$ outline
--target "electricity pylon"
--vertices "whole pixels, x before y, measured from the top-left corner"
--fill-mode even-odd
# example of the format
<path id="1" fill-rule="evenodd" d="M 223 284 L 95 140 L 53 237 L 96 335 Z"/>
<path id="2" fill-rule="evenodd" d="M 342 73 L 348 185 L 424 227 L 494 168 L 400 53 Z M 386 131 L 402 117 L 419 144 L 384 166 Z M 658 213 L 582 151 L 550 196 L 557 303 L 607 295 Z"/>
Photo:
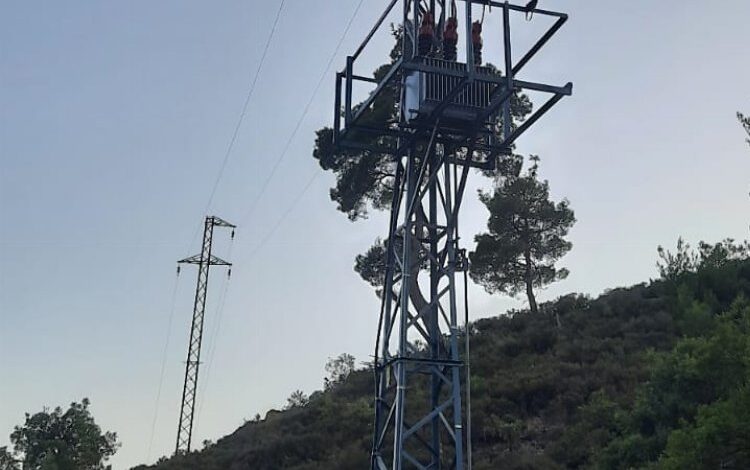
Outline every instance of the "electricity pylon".
<path id="1" fill-rule="evenodd" d="M 193 264 L 198 265 L 198 273 L 190 337 L 187 355 L 183 390 L 175 454 L 190 452 L 196 399 L 198 378 L 206 301 L 207 296 L 209 272 L 211 266 L 231 266 L 230 262 L 225 261 L 213 255 L 212 250 L 213 232 L 215 227 L 227 227 L 232 229 L 232 239 L 234 235 L 234 225 L 218 217 L 209 216 L 205 219 L 201 254 L 177 261 L 181 264 Z"/>
<path id="2" fill-rule="evenodd" d="M 371 470 L 401 470 L 407 468 L 427 470 L 472 468 L 465 449 L 470 446 L 465 434 L 461 378 L 466 358 L 461 358 L 456 273 L 467 268 L 463 249 L 459 247 L 458 218 L 470 168 L 492 171 L 501 157 L 512 154 L 514 142 L 561 99 L 572 94 L 572 84 L 557 86 L 518 79 L 519 73 L 568 19 L 566 14 L 536 8 L 536 1 L 524 6 L 491 0 L 391 0 L 362 44 L 347 58 L 345 70 L 337 73 L 333 137 L 336 148 L 366 158 L 370 155 L 390 155 L 394 159 L 393 196 L 386 251 L 386 268 L 374 363 L 376 381 L 375 420 L 371 459 Z M 356 69 L 357 61 L 379 29 L 394 16 L 398 16 L 400 45 L 388 70 L 372 79 Z M 473 21 L 473 6 L 480 8 L 495 7 L 503 17 L 497 31 L 486 35 L 501 42 L 502 57 L 496 62 L 504 72 L 482 65 L 482 21 Z M 511 13 L 517 13 L 529 20 L 553 21 L 546 31 L 514 60 L 511 44 Z M 525 90 L 546 94 L 550 97 L 521 123 L 512 123 L 514 97 Z M 389 97 L 384 92 L 397 97 L 398 116 L 380 122 L 369 112 Z M 360 104 L 354 102 L 354 90 L 368 85 L 371 91 Z M 456 50 L 460 35 L 464 35 L 465 51 L 460 57 Z M 457 2 L 464 4 L 463 12 L 458 12 Z"/>

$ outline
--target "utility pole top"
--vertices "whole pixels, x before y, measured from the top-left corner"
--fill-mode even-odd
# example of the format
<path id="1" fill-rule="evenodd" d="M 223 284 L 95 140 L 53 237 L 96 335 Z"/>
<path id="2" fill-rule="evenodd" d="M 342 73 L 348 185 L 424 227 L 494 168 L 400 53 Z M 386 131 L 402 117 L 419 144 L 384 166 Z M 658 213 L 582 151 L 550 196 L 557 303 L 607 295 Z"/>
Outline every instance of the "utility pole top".
<path id="1" fill-rule="evenodd" d="M 205 262 L 209 265 L 215 265 L 232 266 L 232 263 L 224 260 L 213 255 L 211 255 L 207 261 L 203 259 L 201 253 L 178 261 L 178 264 L 200 264 Z"/>
<path id="2" fill-rule="evenodd" d="M 207 219 L 211 221 L 214 226 L 219 227 L 223 227 L 236 228 L 236 225 L 233 224 L 219 217 L 215 216 L 208 216 Z"/>

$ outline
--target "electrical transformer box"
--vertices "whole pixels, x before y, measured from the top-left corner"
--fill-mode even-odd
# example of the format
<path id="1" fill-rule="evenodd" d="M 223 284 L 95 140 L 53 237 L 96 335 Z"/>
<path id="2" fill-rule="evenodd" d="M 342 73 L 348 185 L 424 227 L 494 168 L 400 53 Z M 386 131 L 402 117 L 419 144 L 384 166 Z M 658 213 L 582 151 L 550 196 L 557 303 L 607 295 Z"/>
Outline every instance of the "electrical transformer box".
<path id="1" fill-rule="evenodd" d="M 429 116 L 462 81 L 462 77 L 454 73 L 412 71 L 406 76 L 404 95 L 405 103 L 404 110 L 407 122 L 418 121 Z M 499 85 L 490 81 L 482 81 L 482 75 L 497 79 L 497 74 L 491 67 L 476 66 L 477 75 L 472 83 L 462 87 L 446 106 L 441 115 L 444 120 L 473 122 L 482 110 L 486 109 L 490 104 L 492 95 Z M 467 64 L 428 57 L 418 57 L 417 59 L 430 68 L 443 69 L 447 72 L 465 72 Z"/>

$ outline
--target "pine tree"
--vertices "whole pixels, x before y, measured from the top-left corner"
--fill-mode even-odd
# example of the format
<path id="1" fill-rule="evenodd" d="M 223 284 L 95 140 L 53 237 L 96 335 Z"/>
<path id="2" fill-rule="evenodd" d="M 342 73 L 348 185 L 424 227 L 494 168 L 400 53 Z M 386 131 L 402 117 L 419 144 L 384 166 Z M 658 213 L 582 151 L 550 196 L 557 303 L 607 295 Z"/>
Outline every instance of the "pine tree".
<path id="1" fill-rule="evenodd" d="M 525 174 L 503 178 L 492 193 L 480 193 L 480 198 L 489 210 L 488 232 L 477 235 L 475 239 L 477 245 L 475 251 L 470 254 L 470 272 L 472 279 L 482 285 L 490 293 L 506 293 L 514 296 L 525 290 L 531 311 L 538 312 L 534 289 L 564 278 L 569 274 L 567 269 L 555 267 L 555 263 L 571 249 L 573 245 L 564 238 L 576 220 L 567 200 L 557 203 L 550 200 L 548 182 L 538 180 L 538 157 L 531 157 L 532 165 Z"/>

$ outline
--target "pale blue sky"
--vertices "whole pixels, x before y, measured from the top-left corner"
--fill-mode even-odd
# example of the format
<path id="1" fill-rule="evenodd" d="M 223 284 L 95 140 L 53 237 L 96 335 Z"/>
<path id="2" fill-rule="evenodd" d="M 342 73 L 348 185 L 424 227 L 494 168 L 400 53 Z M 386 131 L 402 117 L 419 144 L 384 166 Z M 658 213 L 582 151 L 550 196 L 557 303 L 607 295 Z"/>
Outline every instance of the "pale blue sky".
<path id="1" fill-rule="evenodd" d="M 90 396 L 97 421 L 120 434 L 124 446 L 113 462 L 117 470 L 152 460 L 173 450 L 195 271 L 186 268 L 180 280 L 153 451 L 147 452 L 168 320 L 175 261 L 199 249 L 193 239 L 278 4 L 254 1 L 3 1 L 0 7 L 0 355 L 0 446 L 25 413 Z M 571 277 L 540 294 L 546 300 L 571 291 L 592 293 L 653 278 L 656 245 L 672 245 L 680 234 L 692 241 L 748 236 L 750 153 L 733 113 L 750 109 L 750 69 L 746 41 L 750 3 L 743 0 L 717 2 L 542 0 L 541 5 L 570 12 L 572 20 L 529 68 L 525 78 L 575 83 L 574 96 L 562 102 L 518 143 L 521 153 L 538 153 L 555 197 L 568 196 L 579 220 L 571 235 L 575 248 L 561 263 L 571 269 Z M 207 316 L 205 352 L 217 345 L 208 380 L 203 380 L 195 441 L 220 438 L 257 412 L 280 406 L 294 389 L 320 389 L 326 358 L 347 351 L 366 361 L 372 348 L 378 301 L 352 270 L 353 258 L 386 230 L 382 214 L 352 225 L 328 199 L 331 175 L 320 175 L 263 249 L 253 253 L 317 168 L 310 155 L 315 129 L 328 123 L 332 112 L 333 77 L 325 81 L 288 152 L 251 218 L 246 213 L 298 120 L 356 3 L 351 0 L 287 0 L 273 44 L 211 211 L 240 225 L 230 258 L 236 263 L 216 341 L 217 303 L 225 282 L 218 269 L 214 275 Z M 385 1 L 366 0 L 334 64 L 339 68 L 377 17 Z M 523 302 L 488 295 L 472 288 L 473 317 L 496 315 Z M 471 193 L 462 214 L 465 241 L 484 226 L 487 214 Z M 372 67 L 391 46 L 385 37 L 376 38 Z M 230 246 L 219 232 L 217 254 L 226 256 Z M 488 184 L 476 175 L 473 188 Z"/>

